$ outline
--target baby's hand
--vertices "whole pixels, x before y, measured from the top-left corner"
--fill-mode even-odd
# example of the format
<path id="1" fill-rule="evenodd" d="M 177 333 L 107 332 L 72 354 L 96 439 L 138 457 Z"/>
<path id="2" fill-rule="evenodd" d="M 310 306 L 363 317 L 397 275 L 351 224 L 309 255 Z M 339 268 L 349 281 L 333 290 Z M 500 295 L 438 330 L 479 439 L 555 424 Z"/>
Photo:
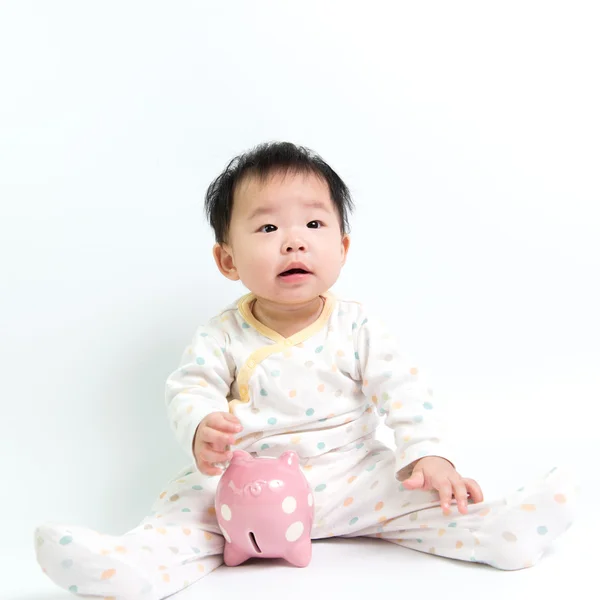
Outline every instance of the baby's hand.
<path id="1" fill-rule="evenodd" d="M 442 509 L 446 515 L 450 512 L 450 505 L 453 495 L 457 500 L 459 513 L 467 514 L 467 505 L 469 496 L 473 503 L 483 502 L 483 494 L 479 485 L 474 480 L 461 477 L 450 462 L 440 457 L 431 456 L 420 459 L 415 465 L 411 477 L 402 482 L 404 488 L 410 490 L 420 489 L 427 490 L 436 489 L 439 493 Z"/>
<path id="2" fill-rule="evenodd" d="M 228 447 L 234 443 L 235 439 L 231 434 L 240 432 L 242 428 L 238 419 L 233 414 L 222 412 L 214 412 L 204 418 L 198 426 L 194 437 L 193 450 L 196 464 L 201 473 L 210 476 L 222 474 L 222 469 L 214 464 L 230 461 L 232 455 Z"/>

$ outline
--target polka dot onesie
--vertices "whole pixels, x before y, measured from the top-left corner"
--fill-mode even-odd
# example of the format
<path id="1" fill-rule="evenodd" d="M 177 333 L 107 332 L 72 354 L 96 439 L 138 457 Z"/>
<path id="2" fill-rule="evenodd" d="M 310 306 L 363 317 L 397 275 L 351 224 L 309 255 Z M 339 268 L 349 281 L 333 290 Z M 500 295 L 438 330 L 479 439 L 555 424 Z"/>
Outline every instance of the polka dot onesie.
<path id="1" fill-rule="evenodd" d="M 537 562 L 551 542 L 571 525 L 575 497 L 573 486 L 565 474 L 555 468 L 537 481 L 500 500 L 469 505 L 467 515 L 460 515 L 454 505 L 449 516 L 442 513 L 437 491 L 404 490 L 401 481 L 410 475 L 413 462 L 425 456 L 452 457 L 443 439 L 439 411 L 416 366 L 397 350 L 393 339 L 378 322 L 368 317 L 360 304 L 324 295 L 324 311 L 314 324 L 287 339 L 257 321 L 251 311 L 254 295 L 248 294 L 197 331 L 178 368 L 167 380 L 166 397 L 169 417 L 177 439 L 191 457 L 194 433 L 202 418 L 215 411 L 230 411 L 238 417 L 244 429 L 234 446 L 258 456 L 278 456 L 287 450 L 295 450 L 313 491 L 316 515 L 311 538 L 369 536 L 439 556 L 488 564 L 506 570 L 526 568 Z M 160 600 L 190 585 L 222 564 L 224 540 L 216 520 L 214 500 L 218 478 L 204 476 L 192 467 L 178 474 L 163 490 L 148 516 L 136 528 L 121 536 L 104 535 L 84 528 L 45 524 L 35 531 L 36 558 L 46 574 L 59 586 L 81 595 L 118 600 Z M 375 431 L 381 417 L 394 432 L 395 452 L 375 440 Z"/>

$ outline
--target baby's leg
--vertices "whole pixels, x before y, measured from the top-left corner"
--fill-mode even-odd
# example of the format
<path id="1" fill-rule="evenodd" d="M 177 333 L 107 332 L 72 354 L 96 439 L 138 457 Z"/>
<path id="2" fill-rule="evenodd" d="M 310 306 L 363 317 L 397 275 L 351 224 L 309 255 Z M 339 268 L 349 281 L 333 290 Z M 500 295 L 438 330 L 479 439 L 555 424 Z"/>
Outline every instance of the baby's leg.
<path id="1" fill-rule="evenodd" d="M 190 468 L 171 481 L 154 505 L 152 512 L 139 526 L 122 536 L 105 535 L 80 527 L 67 527 L 48 524 L 38 527 L 35 534 L 37 560 L 47 575 L 59 586 L 76 594 L 121 600 L 159 600 L 181 590 L 221 565 L 224 542 L 216 520 L 214 502 L 217 480 L 209 478 Z"/>
<path id="2" fill-rule="evenodd" d="M 335 535 L 377 537 L 413 549 L 455 559 L 485 563 L 504 570 L 520 569 L 531 566 L 537 562 L 555 538 L 568 529 L 573 518 L 575 490 L 568 477 L 559 470 L 554 469 L 540 480 L 501 500 L 468 505 L 468 514 L 462 515 L 453 504 L 450 515 L 445 516 L 441 509 L 437 492 L 404 490 L 401 484 L 395 480 L 393 453 L 385 448 L 370 454 L 340 481 L 334 504 L 328 503 L 327 528 Z"/>

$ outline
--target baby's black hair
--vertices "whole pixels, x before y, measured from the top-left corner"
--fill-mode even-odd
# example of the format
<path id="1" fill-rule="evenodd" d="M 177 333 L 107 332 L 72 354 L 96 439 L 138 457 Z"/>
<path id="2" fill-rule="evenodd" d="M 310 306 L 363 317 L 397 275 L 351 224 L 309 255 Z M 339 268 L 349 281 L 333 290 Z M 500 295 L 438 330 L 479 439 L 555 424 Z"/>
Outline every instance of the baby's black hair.
<path id="1" fill-rule="evenodd" d="M 234 158 L 225 169 L 208 187 L 205 199 L 205 210 L 207 218 L 214 231 L 217 243 L 221 244 L 226 241 L 232 213 L 235 188 L 246 176 L 254 176 L 263 181 L 275 172 L 313 173 L 323 179 L 328 185 L 333 203 L 340 217 L 341 229 L 344 234 L 349 231 L 349 215 L 354 207 L 348 187 L 333 169 L 317 154 L 310 149 L 287 142 L 273 142 L 260 145 Z"/>

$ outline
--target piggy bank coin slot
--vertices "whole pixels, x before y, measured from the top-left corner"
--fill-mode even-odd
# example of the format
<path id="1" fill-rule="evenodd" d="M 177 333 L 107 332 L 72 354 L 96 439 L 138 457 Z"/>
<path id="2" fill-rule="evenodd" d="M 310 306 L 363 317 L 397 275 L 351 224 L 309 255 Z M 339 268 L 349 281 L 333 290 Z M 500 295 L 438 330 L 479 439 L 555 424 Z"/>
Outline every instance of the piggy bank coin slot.
<path id="1" fill-rule="evenodd" d="M 260 554 L 262 552 L 256 540 L 255 536 L 253 532 L 250 532 L 249 534 L 250 540 L 256 552 Z"/>

